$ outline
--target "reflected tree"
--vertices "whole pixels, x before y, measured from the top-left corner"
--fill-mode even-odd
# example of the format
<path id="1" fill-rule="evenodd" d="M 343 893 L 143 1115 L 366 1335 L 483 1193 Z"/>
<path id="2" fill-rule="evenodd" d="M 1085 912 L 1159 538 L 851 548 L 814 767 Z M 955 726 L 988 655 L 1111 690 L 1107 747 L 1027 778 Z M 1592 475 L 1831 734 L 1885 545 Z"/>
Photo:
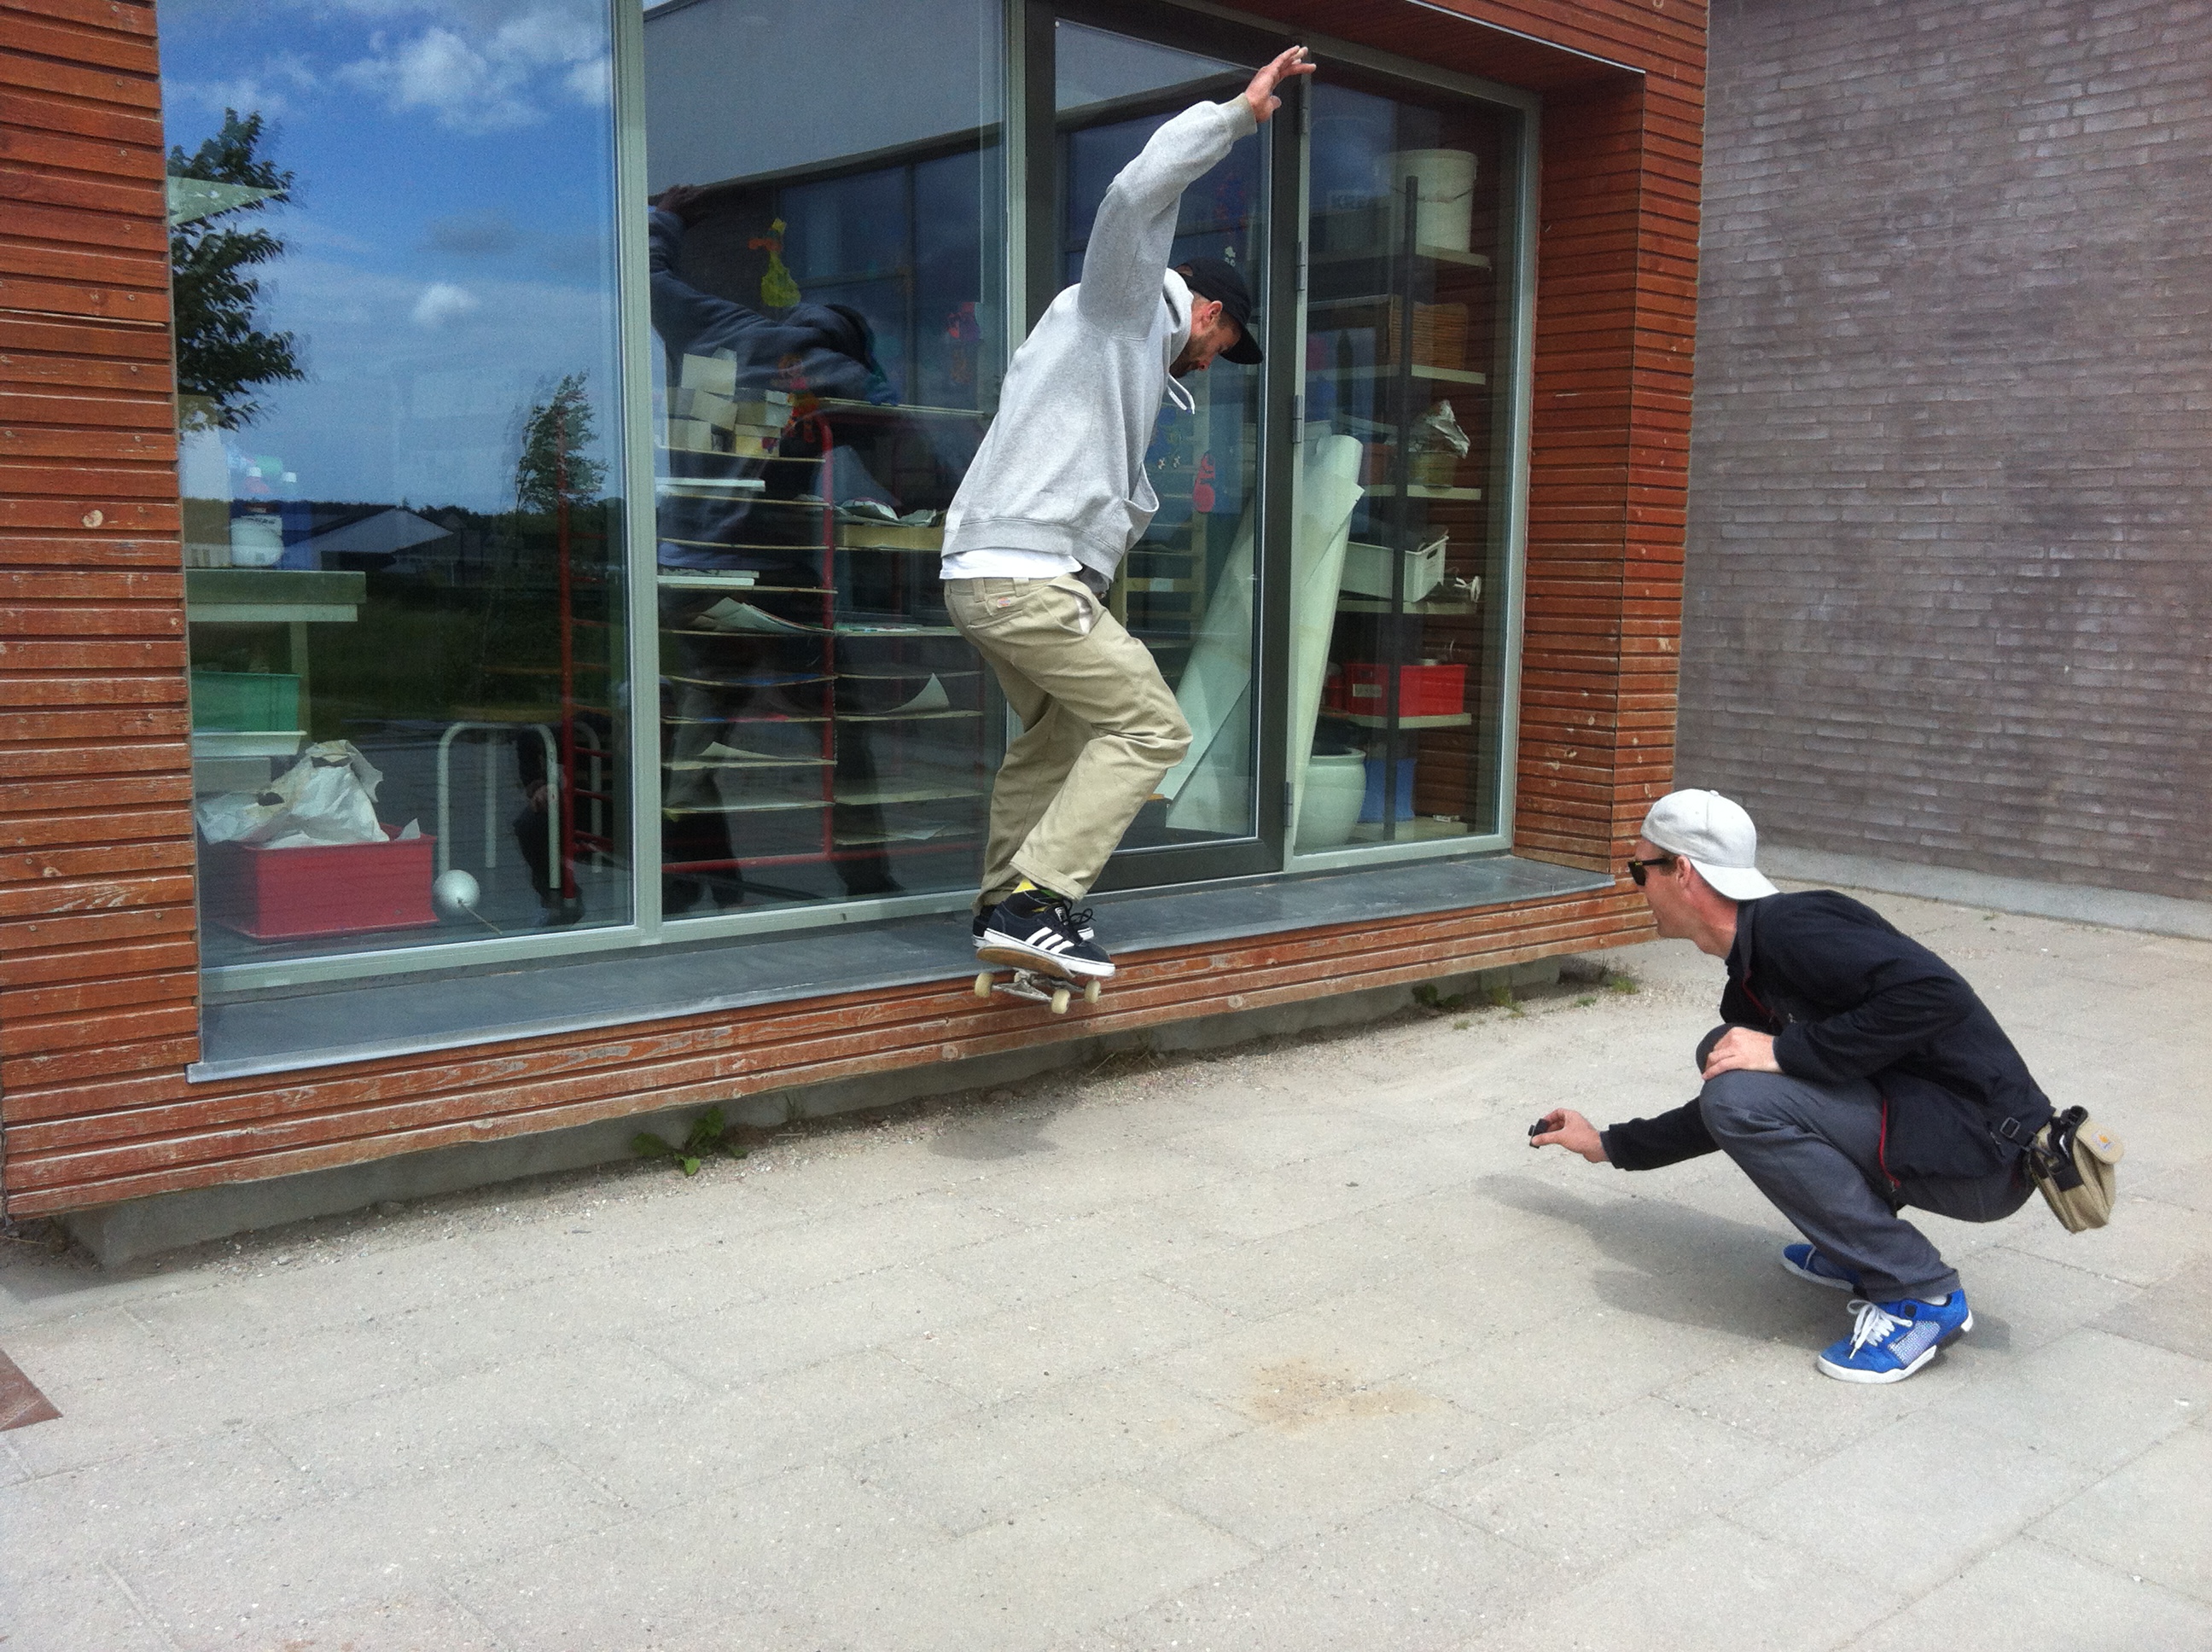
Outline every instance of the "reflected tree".
<path id="1" fill-rule="evenodd" d="M 283 256 L 286 243 L 264 227 L 242 227 L 243 216 L 288 201 L 295 179 L 259 152 L 264 131 L 263 116 L 227 109 L 222 129 L 191 153 L 173 147 L 167 164 L 172 197 L 170 239 L 179 394 L 190 420 L 234 430 L 251 422 L 262 410 L 252 392 L 261 385 L 304 379 L 295 335 L 258 326 L 260 282 L 246 272 Z"/>
<path id="2" fill-rule="evenodd" d="M 525 513 L 553 514 L 562 502 L 573 507 L 595 501 L 605 477 L 605 465 L 586 455 L 596 433 L 585 374 L 570 374 L 562 377 L 546 398 L 534 404 L 525 416 L 522 445 L 515 471 L 517 509 Z"/>

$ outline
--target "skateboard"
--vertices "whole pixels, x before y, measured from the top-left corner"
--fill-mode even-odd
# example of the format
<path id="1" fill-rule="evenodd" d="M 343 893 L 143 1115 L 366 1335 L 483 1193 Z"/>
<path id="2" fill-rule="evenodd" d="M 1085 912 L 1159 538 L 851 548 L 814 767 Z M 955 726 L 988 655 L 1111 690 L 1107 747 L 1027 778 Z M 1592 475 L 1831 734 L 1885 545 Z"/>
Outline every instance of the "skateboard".
<path id="1" fill-rule="evenodd" d="M 977 999 L 988 999 L 994 990 L 1030 1001 L 1048 1004 L 1054 1015 L 1065 1015 L 1073 997 L 1079 994 L 1086 1003 L 1096 1004 L 1102 997 L 1102 982 L 1097 978 L 1079 981 L 1030 968 L 986 964 L 975 975 L 973 990 Z M 994 983 L 994 976 L 1010 969 L 1012 980 Z"/>

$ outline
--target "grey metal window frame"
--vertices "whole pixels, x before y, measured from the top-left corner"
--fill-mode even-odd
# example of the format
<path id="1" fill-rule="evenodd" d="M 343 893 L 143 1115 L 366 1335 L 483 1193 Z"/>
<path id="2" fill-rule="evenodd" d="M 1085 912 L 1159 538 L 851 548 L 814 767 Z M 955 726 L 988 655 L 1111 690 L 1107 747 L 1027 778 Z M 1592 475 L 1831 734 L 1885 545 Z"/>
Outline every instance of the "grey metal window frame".
<path id="1" fill-rule="evenodd" d="M 1504 519 L 1507 586 L 1497 758 L 1498 829 L 1494 832 L 1414 843 L 1376 843 L 1285 856 L 1285 872 L 1323 872 L 1510 850 L 1516 796 L 1521 668 L 1525 616 L 1526 551 L 1533 390 L 1533 359 L 1541 126 L 1541 94 L 1399 58 L 1389 53 L 1323 36 L 1310 36 L 1305 42 L 1317 55 L 1347 62 L 1374 74 L 1513 109 L 1520 114 L 1516 160 L 1512 313 L 1510 370 L 1499 375 L 1510 398 L 1505 418 L 1510 463 Z M 1302 229 L 1310 211 L 1310 143 L 1302 141 L 1299 216 Z M 1301 240 L 1297 307 L 1298 337 L 1304 335 L 1309 286 L 1304 266 L 1309 250 Z M 1298 406 L 1306 404 L 1304 352 L 1298 359 Z M 1199 0 L 1179 0 L 1195 9 L 1220 10 Z"/>
<path id="2" fill-rule="evenodd" d="M 965 910 L 970 896 L 960 891 L 838 902 L 685 919 L 672 927 L 661 910 L 660 824 L 658 711 L 658 650 L 652 447 L 649 283 L 645 225 L 644 6 L 637 0 L 608 0 L 613 33 L 616 197 L 625 492 L 622 516 L 626 552 L 632 917 L 627 924 L 203 969 L 203 990 L 216 995 L 630 950 Z M 1292 854 L 1284 835 L 1282 696 L 1262 696 L 1261 734 L 1276 784 L 1260 797 L 1260 835 L 1228 845 L 1240 850 L 1257 841 L 1268 865 L 1207 867 L 1195 857 L 1220 853 L 1209 847 L 1168 851 L 1200 872 L 1165 887 L 1243 884 L 1279 876 L 1510 850 L 1517 763 L 1520 663 L 1522 641 L 1541 96 L 1322 35 L 1302 35 L 1318 55 L 1354 64 L 1375 74 L 1513 108 L 1522 115 L 1518 163 L 1510 425 L 1513 465 L 1506 519 L 1509 588 L 1498 751 L 1499 832 L 1426 843 L 1366 845 L 1312 854 Z M 1002 0 L 999 55 L 1000 106 L 998 177 L 1006 215 L 1000 247 L 1006 360 L 1025 333 L 1034 290 L 1030 218 L 1040 181 L 1026 143 L 1034 68 L 1032 0 Z M 1271 211 L 1295 199 L 1296 259 L 1271 259 L 1271 300 L 1295 282 L 1293 338 L 1304 336 L 1310 156 L 1305 99 L 1298 95 L 1295 177 L 1270 186 Z M 1141 9 L 1149 18 L 1176 11 L 1261 35 L 1286 36 L 1283 23 L 1200 0 L 1155 0 Z M 1288 623 L 1286 586 L 1261 574 L 1260 667 L 1277 669 Z M 1287 353 L 1294 372 L 1263 380 L 1266 416 L 1305 405 L 1304 351 L 1270 351 L 1271 361 Z M 1262 471 L 1276 521 L 1294 520 L 1297 466 L 1279 464 Z M 1161 884 L 1116 878 L 1102 881 L 1101 891 Z"/>

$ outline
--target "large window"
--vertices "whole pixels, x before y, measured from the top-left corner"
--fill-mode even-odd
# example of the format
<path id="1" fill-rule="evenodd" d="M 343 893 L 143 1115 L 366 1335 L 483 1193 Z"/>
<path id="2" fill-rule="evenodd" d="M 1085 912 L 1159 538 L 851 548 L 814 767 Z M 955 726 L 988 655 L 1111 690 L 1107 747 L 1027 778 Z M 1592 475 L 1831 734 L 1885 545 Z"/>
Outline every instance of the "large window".
<path id="1" fill-rule="evenodd" d="M 1001 727 L 980 662 L 949 624 L 937 575 L 944 513 L 987 427 L 1002 360 L 1006 319 L 992 273 L 1004 265 L 1003 210 L 997 198 L 1000 10 L 993 0 L 673 0 L 646 9 L 644 68 L 652 301 L 663 910 L 678 920 L 807 902 L 973 889 Z"/>
<path id="2" fill-rule="evenodd" d="M 574 0 L 268 4 L 166 0 L 160 9 L 176 318 L 196 812 L 199 820 L 204 959 L 212 966 L 628 921 L 623 568 L 610 34 L 605 9 Z"/>
<path id="3" fill-rule="evenodd" d="M 165 0 L 161 6 L 204 953 L 220 994 L 347 974 L 725 934 L 879 912 L 951 911 L 972 895 L 1008 713 L 994 680 L 947 621 L 938 574 L 945 514 L 989 422 L 1010 350 L 1082 260 L 1104 189 L 1162 122 L 1198 100 L 1236 97 L 1275 37 L 1160 0 Z M 1101 882 L 1109 890 L 1507 843 L 1526 319 L 1527 100 L 1324 56 L 1324 74 L 1183 195 L 1172 257 L 1224 259 L 1252 288 L 1269 360 L 1189 376 L 1190 407 L 1163 406 L 1144 464 L 1159 505 L 1109 600 L 1158 659 L 1194 734 Z"/>
<path id="4" fill-rule="evenodd" d="M 1293 546 L 1288 726 L 1293 851 L 1299 854 L 1502 839 L 1506 829 L 1517 515 L 1521 117 L 1511 109 L 1346 68 L 1333 68 L 1310 91 L 1304 429 L 1296 440 L 1303 474 Z"/>

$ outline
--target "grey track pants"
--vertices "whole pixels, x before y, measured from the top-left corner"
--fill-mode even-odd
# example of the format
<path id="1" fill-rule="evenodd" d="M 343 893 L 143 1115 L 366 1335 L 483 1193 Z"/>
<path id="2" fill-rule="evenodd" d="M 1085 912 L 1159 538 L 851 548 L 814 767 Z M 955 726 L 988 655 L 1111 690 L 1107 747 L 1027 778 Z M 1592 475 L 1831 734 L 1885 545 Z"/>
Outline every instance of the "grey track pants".
<path id="1" fill-rule="evenodd" d="M 1701 1114 L 1712 1138 L 1793 1224 L 1830 1260 L 1859 1275 L 1862 1296 L 1875 1301 L 1942 1297 L 1961 1285 L 1929 1239 L 1897 1213 L 1876 1189 L 1888 1182 L 1878 1160 L 1882 1129 L 1880 1098 L 1870 1082 L 1823 1084 L 1778 1074 L 1735 1071 L 1707 1081 L 1699 1096 Z M 1905 1204 L 1970 1223 L 1998 1220 L 2017 1210 L 2032 1189 L 2025 1175 L 2006 1170 L 1986 1178 L 1906 1181 L 1900 1194 Z"/>

